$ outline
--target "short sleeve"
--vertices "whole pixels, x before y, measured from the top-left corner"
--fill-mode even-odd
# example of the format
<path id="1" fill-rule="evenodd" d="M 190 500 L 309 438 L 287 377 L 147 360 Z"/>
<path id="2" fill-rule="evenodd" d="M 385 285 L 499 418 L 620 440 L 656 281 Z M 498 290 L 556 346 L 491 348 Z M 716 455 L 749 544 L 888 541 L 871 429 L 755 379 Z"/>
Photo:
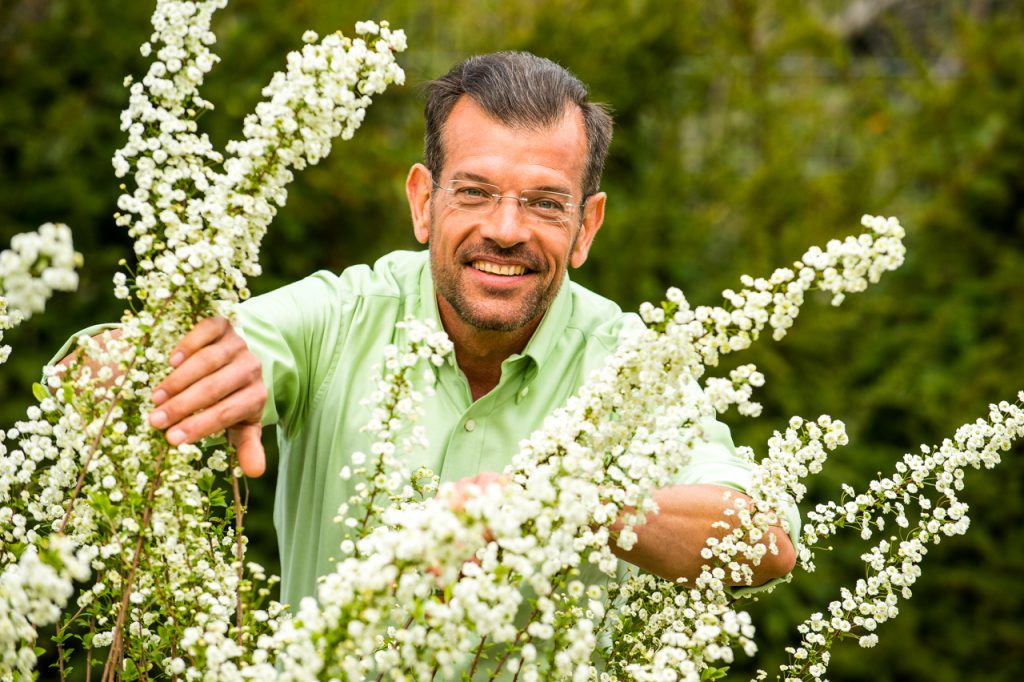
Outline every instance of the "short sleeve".
<path id="1" fill-rule="evenodd" d="M 328 272 L 319 272 L 302 280 L 245 302 L 237 308 L 237 327 L 252 352 L 261 359 L 264 384 L 269 392 L 263 418 L 263 424 L 279 423 L 286 429 L 300 422 L 328 373 L 349 330 L 351 319 L 347 313 L 352 307 L 352 298 L 343 278 Z"/>
<path id="2" fill-rule="evenodd" d="M 119 328 L 121 326 L 116 323 L 100 323 L 86 328 L 76 333 L 67 339 L 61 347 L 49 361 L 46 366 L 49 367 L 53 366 L 72 353 L 75 349 L 79 338 L 85 336 L 92 337 L 107 331 Z"/>

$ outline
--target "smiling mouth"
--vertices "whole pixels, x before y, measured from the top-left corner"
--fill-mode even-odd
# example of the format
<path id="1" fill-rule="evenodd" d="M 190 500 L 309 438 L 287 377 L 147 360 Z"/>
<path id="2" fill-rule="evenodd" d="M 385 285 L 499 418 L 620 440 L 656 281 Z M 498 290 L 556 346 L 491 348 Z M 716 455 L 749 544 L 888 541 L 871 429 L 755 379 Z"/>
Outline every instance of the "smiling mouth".
<path id="1" fill-rule="evenodd" d="M 480 260 L 471 261 L 471 267 L 485 273 L 503 276 L 518 276 L 526 274 L 528 271 L 526 267 L 522 265 L 503 265 Z"/>

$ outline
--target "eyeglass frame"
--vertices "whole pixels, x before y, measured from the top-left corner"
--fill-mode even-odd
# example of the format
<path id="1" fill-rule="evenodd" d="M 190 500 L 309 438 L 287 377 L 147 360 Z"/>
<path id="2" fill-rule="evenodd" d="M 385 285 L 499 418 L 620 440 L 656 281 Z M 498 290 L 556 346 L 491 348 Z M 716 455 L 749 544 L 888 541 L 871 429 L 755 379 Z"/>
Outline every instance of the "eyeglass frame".
<path id="1" fill-rule="evenodd" d="M 488 204 L 481 204 L 482 210 L 455 205 L 455 189 L 442 185 L 431 178 L 432 187 L 447 192 L 451 200 L 446 205 L 455 210 L 481 214 L 493 212 L 499 205 L 501 200 L 506 198 L 512 199 L 533 218 L 542 222 L 555 225 L 570 222 L 571 218 L 550 220 L 530 213 L 527 208 L 528 197 L 523 196 L 523 192 L 534 191 L 552 195 L 563 196 L 573 200 L 573 195 L 562 192 L 534 189 L 527 189 L 521 190 L 519 195 L 509 195 L 501 194 L 498 186 L 487 182 L 468 179 L 453 178 L 448 181 L 448 185 L 461 182 L 476 185 L 490 197 L 489 209 L 485 208 Z M 569 208 L 579 209 L 579 219 L 582 224 L 586 204 L 591 195 L 584 195 L 580 204 L 567 201 L 563 204 Z M 499 192 L 488 192 L 486 187 L 492 187 Z"/>

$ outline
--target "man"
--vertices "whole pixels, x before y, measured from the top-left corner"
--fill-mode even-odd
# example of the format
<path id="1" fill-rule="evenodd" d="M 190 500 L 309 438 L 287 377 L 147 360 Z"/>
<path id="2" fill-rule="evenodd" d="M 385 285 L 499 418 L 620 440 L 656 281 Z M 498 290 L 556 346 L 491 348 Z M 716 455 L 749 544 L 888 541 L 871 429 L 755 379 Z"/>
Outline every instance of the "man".
<path id="1" fill-rule="evenodd" d="M 292 604 L 315 591 L 316 577 L 330 570 L 342 536 L 333 519 L 353 490 L 338 474 L 354 452 L 369 446 L 360 430 L 369 417 L 361 402 L 373 388 L 383 346 L 401 339 L 394 325 L 409 315 L 438 321 L 454 343 L 454 361 L 436 369 L 436 395 L 425 407 L 430 448 L 413 456 L 412 468 L 425 464 L 447 481 L 487 482 L 508 463 L 519 442 L 570 396 L 615 347 L 622 327 L 640 322 L 614 304 L 568 281 L 567 269 L 581 267 L 602 224 L 607 196 L 597 189 L 613 125 L 603 108 L 587 101 L 587 90 L 576 78 L 552 62 L 524 53 L 500 53 L 470 58 L 428 87 L 425 163 L 412 166 L 405 184 L 415 235 L 430 251 L 386 255 L 371 269 L 359 265 L 337 276 L 323 272 L 241 305 L 238 331 L 224 320 L 204 320 L 180 342 L 170 361 L 175 370 L 153 391 L 152 426 L 165 429 L 170 443 L 192 442 L 227 429 L 246 475 L 259 476 L 264 469 L 260 423 L 277 423 L 281 457 L 274 515 L 282 557 L 282 598 Z M 697 453 L 679 485 L 655 492 L 661 511 L 638 530 L 639 540 L 630 553 L 614 548 L 621 557 L 666 578 L 697 575 L 703 560 L 698 556 L 715 520 L 723 518 L 722 485 L 743 489 L 749 470 L 735 455 L 726 427 L 716 422 L 707 426 L 711 441 Z M 790 538 L 779 527 L 774 534 L 781 551 L 754 569 L 759 584 L 791 570 L 795 556 Z"/>

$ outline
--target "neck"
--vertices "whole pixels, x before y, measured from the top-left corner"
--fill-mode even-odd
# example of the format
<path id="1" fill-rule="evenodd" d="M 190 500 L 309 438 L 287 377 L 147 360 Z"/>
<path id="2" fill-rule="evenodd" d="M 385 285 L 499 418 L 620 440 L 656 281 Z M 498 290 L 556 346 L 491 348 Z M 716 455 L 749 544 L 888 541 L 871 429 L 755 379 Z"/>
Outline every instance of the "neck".
<path id="1" fill-rule="evenodd" d="M 541 315 L 523 327 L 509 332 L 485 330 L 478 329 L 461 319 L 444 298 L 438 296 L 438 306 L 442 324 L 454 346 L 456 361 L 468 380 L 472 398 L 475 401 L 492 390 L 499 382 L 501 375 L 501 366 L 505 359 L 514 354 L 520 353 L 526 346 L 540 322 Z"/>

